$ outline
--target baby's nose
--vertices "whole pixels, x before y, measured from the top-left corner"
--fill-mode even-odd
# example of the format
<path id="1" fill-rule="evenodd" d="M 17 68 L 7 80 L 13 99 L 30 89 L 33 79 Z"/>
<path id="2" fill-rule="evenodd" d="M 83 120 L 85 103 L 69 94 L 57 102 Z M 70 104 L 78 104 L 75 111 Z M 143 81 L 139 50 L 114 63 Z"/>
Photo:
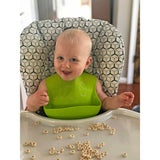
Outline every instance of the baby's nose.
<path id="1" fill-rule="evenodd" d="M 70 68 L 70 64 L 69 61 L 64 61 L 62 65 L 64 68 Z"/>

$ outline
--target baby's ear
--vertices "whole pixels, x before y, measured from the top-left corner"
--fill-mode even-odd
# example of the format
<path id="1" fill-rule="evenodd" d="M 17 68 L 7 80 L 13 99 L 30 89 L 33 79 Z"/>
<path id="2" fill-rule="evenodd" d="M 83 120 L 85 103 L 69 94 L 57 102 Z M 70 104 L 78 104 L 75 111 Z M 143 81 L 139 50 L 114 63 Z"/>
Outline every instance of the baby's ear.
<path id="1" fill-rule="evenodd" d="M 88 57 L 85 68 L 86 70 L 92 62 L 92 57 Z"/>

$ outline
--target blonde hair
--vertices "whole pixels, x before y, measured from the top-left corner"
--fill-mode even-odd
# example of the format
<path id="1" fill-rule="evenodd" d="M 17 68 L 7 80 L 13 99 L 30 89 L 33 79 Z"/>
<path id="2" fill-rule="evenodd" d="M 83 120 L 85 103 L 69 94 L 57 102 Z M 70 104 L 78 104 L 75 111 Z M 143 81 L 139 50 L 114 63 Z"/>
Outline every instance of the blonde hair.
<path id="1" fill-rule="evenodd" d="M 68 29 L 66 30 L 60 34 L 58 38 L 57 37 L 56 45 L 60 42 L 65 41 L 70 43 L 71 44 L 79 44 L 81 42 L 85 42 L 85 46 L 86 44 L 89 50 L 89 54 L 91 52 L 92 44 L 92 42 L 90 38 L 87 33 L 82 30 L 76 29 Z"/>

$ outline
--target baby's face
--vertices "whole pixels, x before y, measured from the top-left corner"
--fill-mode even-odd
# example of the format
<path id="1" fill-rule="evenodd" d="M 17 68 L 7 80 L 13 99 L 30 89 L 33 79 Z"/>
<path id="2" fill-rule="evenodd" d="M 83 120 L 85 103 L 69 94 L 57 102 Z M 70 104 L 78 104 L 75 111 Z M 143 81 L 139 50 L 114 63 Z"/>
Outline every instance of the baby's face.
<path id="1" fill-rule="evenodd" d="M 88 48 L 87 50 L 83 44 L 71 44 L 68 42 L 62 42 L 56 46 L 56 49 L 54 55 L 54 66 L 57 73 L 62 79 L 66 81 L 70 81 L 78 77 L 83 73 L 84 69 L 87 69 L 91 62 L 92 62 L 92 58 L 90 56 L 89 58 Z"/>

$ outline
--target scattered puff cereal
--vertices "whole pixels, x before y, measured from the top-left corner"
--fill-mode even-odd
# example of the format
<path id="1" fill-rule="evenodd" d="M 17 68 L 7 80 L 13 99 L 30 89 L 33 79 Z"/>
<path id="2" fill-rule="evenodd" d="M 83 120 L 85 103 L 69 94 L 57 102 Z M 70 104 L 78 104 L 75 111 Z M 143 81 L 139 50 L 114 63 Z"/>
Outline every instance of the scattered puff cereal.
<path id="1" fill-rule="evenodd" d="M 71 154 L 75 154 L 75 150 L 71 150 L 70 152 Z"/>
<path id="2" fill-rule="evenodd" d="M 35 155 L 32 155 L 31 158 L 32 160 L 36 158 Z"/>
<path id="3" fill-rule="evenodd" d="M 36 120 L 35 125 L 39 125 L 39 121 L 37 121 Z"/>
<path id="4" fill-rule="evenodd" d="M 30 153 L 30 150 L 28 149 L 27 148 L 25 152 L 27 153 Z"/>
<path id="5" fill-rule="evenodd" d="M 73 138 L 76 136 L 73 134 L 72 134 L 68 137 Z"/>
<path id="6" fill-rule="evenodd" d="M 46 134 L 48 133 L 48 130 L 43 130 L 43 133 Z"/>
<path id="7" fill-rule="evenodd" d="M 98 150 L 92 148 L 89 141 L 87 141 L 83 143 L 78 142 L 76 143 L 77 145 L 77 150 L 81 151 L 81 155 L 80 160 L 91 160 L 93 158 L 101 159 L 108 154 L 107 151 L 106 151 L 99 153 Z M 105 145 L 102 143 L 101 143 L 101 144 Z"/>
<path id="8" fill-rule="evenodd" d="M 123 154 L 122 152 L 122 157 L 127 157 L 127 153 L 125 151 Z"/>
<path id="9" fill-rule="evenodd" d="M 62 139 L 62 136 L 57 136 L 57 138 L 58 140 Z"/>

